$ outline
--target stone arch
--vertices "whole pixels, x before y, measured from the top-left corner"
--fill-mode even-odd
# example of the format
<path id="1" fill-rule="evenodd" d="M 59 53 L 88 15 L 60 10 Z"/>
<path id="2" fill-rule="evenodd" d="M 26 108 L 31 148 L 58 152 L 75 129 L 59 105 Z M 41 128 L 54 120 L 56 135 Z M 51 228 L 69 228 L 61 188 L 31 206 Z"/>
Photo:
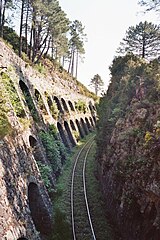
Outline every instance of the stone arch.
<path id="1" fill-rule="evenodd" d="M 54 98 L 53 98 L 57 105 L 57 107 L 60 112 L 60 113 L 64 113 L 64 112 L 59 99 L 57 98 L 59 97 L 54 96 Z"/>
<path id="2" fill-rule="evenodd" d="M 76 118 L 76 124 L 79 131 L 80 137 L 83 138 L 84 136 L 84 134 L 80 124 L 78 120 Z"/>
<path id="3" fill-rule="evenodd" d="M 91 131 L 91 127 L 92 128 L 90 123 L 89 122 L 88 118 L 86 117 L 85 116 L 85 120 L 89 131 Z"/>
<path id="4" fill-rule="evenodd" d="M 65 100 L 62 98 L 61 99 L 62 103 L 65 111 L 69 112 L 69 110 Z"/>
<path id="5" fill-rule="evenodd" d="M 61 138 L 64 144 L 68 149 L 69 147 L 69 146 L 67 138 L 63 129 L 62 125 L 58 122 L 57 125 L 58 130 Z"/>
<path id="6" fill-rule="evenodd" d="M 31 182 L 28 187 L 28 196 L 29 206 L 32 218 L 37 231 L 39 231 L 42 237 L 45 239 L 45 236 L 49 236 L 51 233 L 52 225 L 49 213 L 46 206 L 45 205 L 42 197 L 39 190 L 38 185 L 32 182 Z"/>
<path id="7" fill-rule="evenodd" d="M 36 88 L 34 94 L 39 107 L 41 111 L 45 114 L 47 114 L 47 111 L 44 103 L 42 97 L 40 93 Z"/>
<path id="8" fill-rule="evenodd" d="M 86 136 L 89 132 L 87 127 L 87 123 L 86 125 L 83 119 L 84 118 L 81 118 L 80 121 L 84 131 L 84 132 Z"/>
<path id="9" fill-rule="evenodd" d="M 64 126 L 67 133 L 70 141 L 73 147 L 74 146 L 76 145 L 75 139 L 74 139 L 71 131 L 67 121 L 64 121 Z"/>
<path id="10" fill-rule="evenodd" d="M 71 111 L 75 111 L 74 107 L 71 101 L 69 99 L 68 103 L 70 107 Z"/>
<path id="11" fill-rule="evenodd" d="M 90 116 L 90 121 L 93 128 L 94 126 L 94 124 L 92 118 Z"/>
<path id="12" fill-rule="evenodd" d="M 24 97 L 29 109 L 31 114 L 33 118 L 36 122 L 39 121 L 39 118 L 37 110 L 33 101 L 32 97 L 28 88 L 26 84 L 21 80 L 19 81 L 19 85 L 23 93 Z"/>

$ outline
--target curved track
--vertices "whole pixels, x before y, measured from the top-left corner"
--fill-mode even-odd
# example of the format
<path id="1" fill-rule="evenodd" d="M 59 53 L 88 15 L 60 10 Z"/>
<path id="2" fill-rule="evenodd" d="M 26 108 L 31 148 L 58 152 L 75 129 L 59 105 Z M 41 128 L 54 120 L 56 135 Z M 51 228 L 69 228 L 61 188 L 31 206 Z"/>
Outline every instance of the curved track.
<path id="1" fill-rule="evenodd" d="M 76 240 L 96 240 L 96 237 L 94 231 L 90 213 L 87 197 L 86 184 L 85 168 L 88 155 L 94 141 L 94 137 L 90 138 L 92 139 L 89 139 L 79 152 L 75 160 L 75 161 L 72 173 L 71 195 L 71 199 L 72 227 L 73 239 Z"/>

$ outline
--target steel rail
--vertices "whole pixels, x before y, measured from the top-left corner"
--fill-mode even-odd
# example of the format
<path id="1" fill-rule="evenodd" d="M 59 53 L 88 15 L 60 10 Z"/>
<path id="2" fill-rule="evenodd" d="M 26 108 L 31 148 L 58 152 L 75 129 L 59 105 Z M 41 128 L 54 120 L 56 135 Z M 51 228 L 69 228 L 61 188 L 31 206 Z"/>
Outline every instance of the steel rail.
<path id="1" fill-rule="evenodd" d="M 86 164 L 88 155 L 90 150 L 93 145 L 94 141 L 93 141 L 89 147 L 86 153 L 84 161 L 83 170 L 83 180 L 84 194 L 85 200 L 87 211 L 89 221 L 93 237 L 93 240 L 96 240 L 95 232 L 94 231 L 92 222 L 90 213 L 88 201 L 87 197 L 86 184 L 86 173 L 85 175 L 86 171 Z"/>
<path id="2" fill-rule="evenodd" d="M 89 139 L 81 149 L 78 154 L 75 160 L 75 161 L 72 172 L 71 190 L 71 216 L 72 228 L 73 240 L 76 240 L 75 223 L 74 216 L 74 180 L 76 168 L 78 160 L 82 152 L 87 145 L 89 143 L 90 143 L 91 140 L 94 139 L 95 135 L 90 139 Z M 91 232 L 93 228 L 93 225 L 91 228 Z M 88 210 L 87 213 L 88 215 Z M 87 152 L 89 152 L 88 150 Z M 90 222 L 90 220 L 88 221 Z M 95 240 L 95 238 L 93 239 Z M 87 208 L 87 205 L 86 206 Z M 92 221 L 91 223 L 92 224 Z"/>

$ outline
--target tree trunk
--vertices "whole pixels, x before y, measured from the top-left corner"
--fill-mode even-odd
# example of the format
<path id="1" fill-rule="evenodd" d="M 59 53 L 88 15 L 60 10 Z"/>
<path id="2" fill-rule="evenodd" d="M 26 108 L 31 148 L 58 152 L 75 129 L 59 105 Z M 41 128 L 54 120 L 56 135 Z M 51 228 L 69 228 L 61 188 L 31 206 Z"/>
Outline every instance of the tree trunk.
<path id="1" fill-rule="evenodd" d="M 1 37 L 2 25 L 2 6 L 3 8 L 2 4 L 2 0 L 0 0 L 0 35 Z"/>
<path id="2" fill-rule="evenodd" d="M 145 58 L 145 53 L 146 41 L 145 34 L 143 35 L 142 44 L 142 58 Z"/>
<path id="3" fill-rule="evenodd" d="M 78 68 L 78 60 L 79 54 L 78 56 L 78 51 L 77 49 L 76 58 L 76 73 L 75 76 L 77 80 Z"/>
<path id="4" fill-rule="evenodd" d="M 3 39 L 3 29 L 5 21 L 5 13 L 7 0 L 4 1 L 4 6 L 2 6 L 1 17 L 1 24 L 0 35 Z"/>
<path id="5" fill-rule="evenodd" d="M 26 0 L 22 0 L 21 11 L 21 15 L 20 26 L 20 30 L 19 45 L 19 57 L 21 57 L 22 51 L 22 37 L 23 23 L 24 9 L 24 1 Z"/>
<path id="6" fill-rule="evenodd" d="M 25 50 L 28 57 L 28 24 L 29 10 L 29 0 L 27 0 L 27 9 L 25 23 L 25 43 L 26 47 L 25 45 Z"/>
<path id="7" fill-rule="evenodd" d="M 74 61 L 75 55 L 75 51 L 73 49 L 72 57 L 71 70 L 71 74 L 73 77 L 74 73 Z"/>

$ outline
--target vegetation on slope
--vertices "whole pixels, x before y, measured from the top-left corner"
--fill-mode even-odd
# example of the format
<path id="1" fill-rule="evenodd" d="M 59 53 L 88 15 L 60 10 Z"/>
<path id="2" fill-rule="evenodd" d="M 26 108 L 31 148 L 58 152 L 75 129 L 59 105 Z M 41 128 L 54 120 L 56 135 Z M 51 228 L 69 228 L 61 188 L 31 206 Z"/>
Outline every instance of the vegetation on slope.
<path id="1" fill-rule="evenodd" d="M 123 57 L 119 57 L 115 58 L 111 66 L 110 65 L 110 70 L 112 75 L 111 82 L 108 89 L 107 93 L 101 98 L 98 110 L 99 119 L 98 124 L 97 139 L 98 151 L 99 153 L 106 152 L 106 146 L 110 140 L 111 134 L 117 121 L 120 117 L 124 117 L 126 113 L 130 111 L 130 105 L 133 98 L 142 98 L 137 92 L 142 86 L 145 90 L 145 100 L 141 100 L 142 104 L 145 104 L 146 101 L 153 103 L 159 102 L 160 92 L 160 68 L 158 60 L 156 59 L 148 63 L 143 59 L 137 57 L 131 54 L 127 54 L 127 55 Z"/>

